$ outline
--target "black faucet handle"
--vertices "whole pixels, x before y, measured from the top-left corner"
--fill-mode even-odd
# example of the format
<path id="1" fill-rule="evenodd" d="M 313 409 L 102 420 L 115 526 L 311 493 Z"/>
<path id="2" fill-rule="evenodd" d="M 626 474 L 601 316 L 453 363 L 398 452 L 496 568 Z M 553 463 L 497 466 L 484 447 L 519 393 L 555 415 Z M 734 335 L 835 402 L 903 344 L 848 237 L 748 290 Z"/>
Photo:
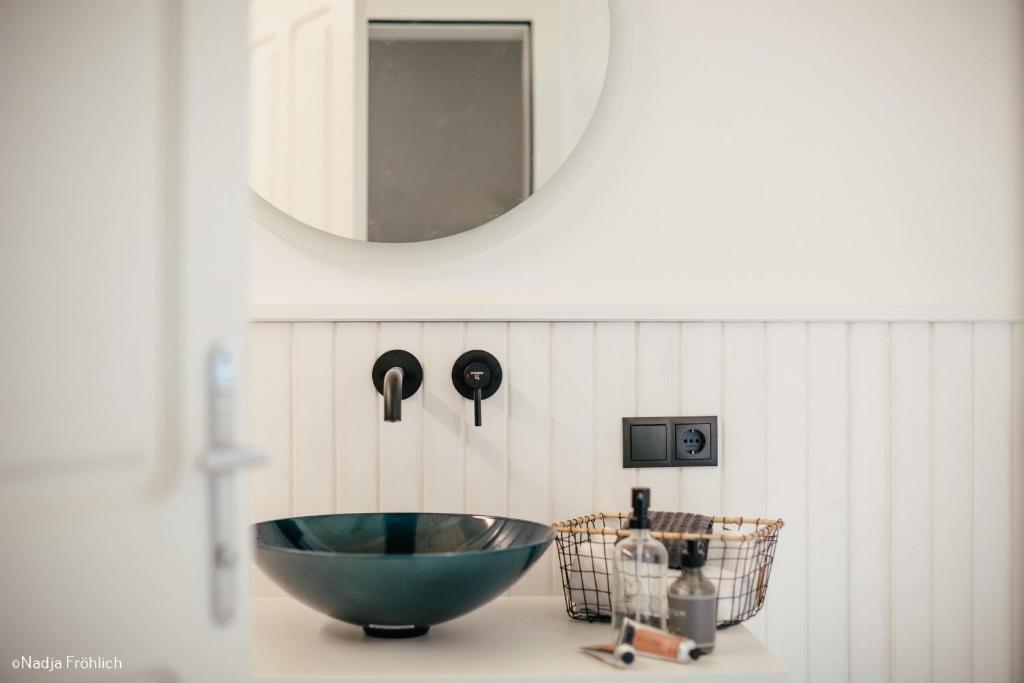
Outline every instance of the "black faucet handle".
<path id="1" fill-rule="evenodd" d="M 452 381 L 457 391 L 464 397 L 474 401 L 474 426 L 482 426 L 482 401 L 495 393 L 500 386 L 502 377 L 501 365 L 493 355 L 485 351 L 479 350 L 472 350 L 463 354 L 456 360 L 452 370 Z"/>
<path id="2" fill-rule="evenodd" d="M 492 374 L 487 365 L 479 361 L 474 361 L 465 366 L 463 373 L 463 377 L 465 384 L 473 390 L 474 410 L 474 422 L 475 426 L 482 426 L 482 410 L 481 405 L 483 398 L 483 389 L 491 384 Z"/>

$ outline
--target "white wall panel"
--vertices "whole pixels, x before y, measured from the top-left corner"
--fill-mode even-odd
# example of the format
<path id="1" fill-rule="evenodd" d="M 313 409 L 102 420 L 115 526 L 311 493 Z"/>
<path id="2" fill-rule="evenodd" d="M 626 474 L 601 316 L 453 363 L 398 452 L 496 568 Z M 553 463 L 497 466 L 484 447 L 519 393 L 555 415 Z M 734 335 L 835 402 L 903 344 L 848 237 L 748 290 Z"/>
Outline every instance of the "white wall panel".
<path id="1" fill-rule="evenodd" d="M 1013 619 L 1012 636 L 1013 649 L 1012 654 L 1012 681 L 1024 680 L 1024 647 L 1019 646 L 1024 642 L 1024 426 L 1021 415 L 1024 410 L 1024 324 L 1018 323 L 1012 326 L 1013 344 L 1011 351 L 1013 362 L 1012 374 L 1013 380 L 1012 414 L 1014 418 L 1013 427 L 1013 467 L 1011 475 L 1013 480 L 1012 503 L 1012 561 L 1013 569 L 1012 592 Z"/>
<path id="2" fill-rule="evenodd" d="M 253 520 L 307 512 L 418 509 L 491 512 L 547 522 L 587 512 L 624 510 L 635 481 L 651 483 L 660 507 L 732 514 L 782 516 L 785 520 L 765 612 L 747 624 L 786 662 L 795 681 L 1018 680 L 1023 667 L 1017 646 L 1024 631 L 1024 540 L 1024 476 L 1021 410 L 1024 393 L 1024 331 L 1019 323 L 690 323 L 574 322 L 304 323 L 255 323 L 249 352 L 250 442 L 274 454 L 271 464 L 252 473 L 251 506 Z M 658 414 L 719 415 L 721 467 L 643 472 L 621 468 L 621 417 Z M 370 368 L 380 351 L 403 347 L 418 355 L 426 370 L 423 389 L 404 403 L 402 423 L 383 425 L 381 399 L 370 383 Z M 484 404 L 484 428 L 472 426 L 472 406 L 451 388 L 450 371 L 455 358 L 469 347 L 490 350 L 504 363 L 504 388 Z M 512 593 L 535 596 L 561 591 L 552 550 Z M 260 575 L 253 588 L 261 596 L 280 592 Z"/>
<path id="3" fill-rule="evenodd" d="M 509 515 L 516 518 L 552 519 L 551 445 L 551 324 L 539 322 L 512 324 L 509 330 L 508 361 L 503 366 L 508 387 L 508 454 L 509 462 L 508 499 Z M 547 553 L 527 575 L 510 590 L 512 595 L 550 595 L 554 589 L 554 553 Z"/>
<path id="4" fill-rule="evenodd" d="M 380 505 L 379 439 L 382 416 L 380 403 L 370 378 L 370 370 L 378 355 L 379 325 L 375 323 L 352 323 L 335 326 L 335 433 L 338 504 L 340 512 L 366 512 L 378 510 Z"/>
<path id="5" fill-rule="evenodd" d="M 465 420 L 465 398 L 453 391 L 450 370 L 454 360 L 453 350 L 465 347 L 466 328 L 463 322 L 432 324 L 425 329 L 422 354 L 419 359 L 425 370 L 423 389 L 423 510 L 438 512 L 462 512 L 466 510 L 466 431 L 472 427 Z"/>
<path id="6" fill-rule="evenodd" d="M 929 680 L 932 671 L 931 628 L 932 502 L 932 405 L 931 382 L 932 362 L 930 325 L 926 323 L 901 323 L 892 325 L 891 405 L 892 415 L 891 437 L 892 557 L 892 651 L 891 674 L 894 681 Z"/>
<path id="7" fill-rule="evenodd" d="M 884 683 L 890 680 L 891 643 L 891 483 L 890 332 L 889 325 L 878 323 L 850 325 L 850 571 L 849 575 L 850 615 L 850 680 Z"/>
<path id="8" fill-rule="evenodd" d="M 724 326 L 723 337 L 723 351 L 725 358 L 723 374 L 720 455 L 723 480 L 723 508 L 727 513 L 754 517 L 764 514 L 765 450 L 765 353 L 764 325 L 760 323 L 738 323 Z"/>
<path id="9" fill-rule="evenodd" d="M 766 644 L 781 660 L 789 672 L 791 681 L 799 682 L 807 680 L 807 619 L 793 619 L 792 614 L 807 614 L 808 547 L 807 474 L 808 470 L 807 369 L 807 326 L 803 323 L 768 323 L 765 330 L 765 427 L 764 436 L 765 462 L 764 466 L 765 510 L 787 522 L 781 551 L 776 556 L 771 585 L 774 600 L 765 606 Z"/>
<path id="10" fill-rule="evenodd" d="M 296 515 L 328 514 L 336 510 L 334 431 L 334 360 L 333 327 L 332 323 L 311 323 L 295 326 L 292 331 L 291 359 L 292 375 L 291 390 L 293 474 L 292 483 L 292 513 Z"/>
<path id="11" fill-rule="evenodd" d="M 761 323 L 739 323 L 723 326 L 723 351 L 725 358 L 723 372 L 721 430 L 719 443 L 723 481 L 723 507 L 727 514 L 754 517 L 765 515 L 765 325 Z M 747 624 L 753 634 L 764 642 L 764 613 L 755 616 Z"/>
<path id="12" fill-rule="evenodd" d="M 973 368 L 970 324 L 947 323 L 934 325 L 934 422 L 934 499 L 944 503 L 935 506 L 931 526 L 934 539 L 948 538 L 950 542 L 935 542 L 932 548 L 933 583 L 932 587 L 933 635 L 932 669 L 935 681 L 959 682 L 972 679 L 972 592 L 964 588 L 972 585 L 974 546 L 972 496 L 964 495 L 973 483 L 973 418 L 972 414 Z"/>
<path id="13" fill-rule="evenodd" d="M 595 329 L 594 398 L 594 465 L 595 489 L 594 511 L 615 512 L 628 510 L 630 503 L 630 488 L 636 484 L 638 470 L 622 468 L 622 418 L 637 416 L 637 411 L 636 324 L 624 322 L 599 323 Z"/>
<path id="14" fill-rule="evenodd" d="M 1014 418 L 1012 411 L 1012 331 L 1004 324 L 975 324 L 973 339 L 974 380 L 973 385 L 973 541 L 973 672 L 975 681 L 1010 681 L 1013 651 L 1021 649 L 1022 643 L 1011 641 L 1013 588 L 1011 580 L 1012 566 L 1008 556 L 1014 540 L 1011 536 L 1012 492 L 1012 437 Z"/>
<path id="15" fill-rule="evenodd" d="M 551 362 L 552 393 L 551 397 L 552 437 L 551 465 L 552 511 L 556 520 L 593 512 L 593 419 L 594 325 L 587 323 L 567 323 L 554 326 L 552 331 Z"/>
<path id="16" fill-rule="evenodd" d="M 818 682 L 849 680 L 850 602 L 850 494 L 849 369 L 847 327 L 844 323 L 811 323 L 808 327 L 807 356 L 807 532 L 808 550 L 807 555 L 808 607 L 807 628 L 808 680 Z"/>
<path id="17" fill-rule="evenodd" d="M 249 340 L 248 367 L 248 417 L 247 440 L 254 448 L 269 453 L 271 457 L 267 464 L 254 471 L 250 481 L 250 513 L 253 521 L 267 520 L 290 516 L 292 512 L 291 413 L 291 325 L 286 323 L 270 323 L 252 326 Z M 253 572 L 255 594 L 260 596 L 283 595 L 282 591 L 261 572 Z"/>
<path id="18" fill-rule="evenodd" d="M 595 359 L 594 353 L 595 325 L 588 323 L 566 323 L 553 325 L 551 351 L 551 419 L 552 439 L 550 468 L 551 506 L 552 522 L 594 512 L 594 476 L 595 462 L 593 458 L 594 434 L 594 381 Z M 554 569 L 556 587 L 560 585 L 555 564 Z"/>

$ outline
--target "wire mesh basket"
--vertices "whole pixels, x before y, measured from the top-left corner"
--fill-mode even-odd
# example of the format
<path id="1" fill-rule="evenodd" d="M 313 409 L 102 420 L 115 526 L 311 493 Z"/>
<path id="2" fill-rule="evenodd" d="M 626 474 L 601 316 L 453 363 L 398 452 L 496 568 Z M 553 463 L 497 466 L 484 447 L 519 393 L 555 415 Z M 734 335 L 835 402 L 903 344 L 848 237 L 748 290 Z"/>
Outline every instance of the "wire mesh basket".
<path id="1" fill-rule="evenodd" d="M 778 534 L 783 525 L 783 520 L 735 517 L 704 517 L 708 525 L 705 532 L 674 532 L 653 530 L 651 535 L 666 544 L 671 556 L 688 540 L 697 540 L 707 559 L 702 571 L 717 587 L 717 627 L 722 628 L 740 623 L 752 617 L 761 609 L 766 595 Z M 611 579 L 613 548 L 618 538 L 627 536 L 628 513 L 598 513 L 553 524 L 567 612 L 572 619 L 591 621 L 611 621 Z M 669 576 L 678 575 L 670 563 Z M 652 516 L 677 514 L 651 512 Z"/>

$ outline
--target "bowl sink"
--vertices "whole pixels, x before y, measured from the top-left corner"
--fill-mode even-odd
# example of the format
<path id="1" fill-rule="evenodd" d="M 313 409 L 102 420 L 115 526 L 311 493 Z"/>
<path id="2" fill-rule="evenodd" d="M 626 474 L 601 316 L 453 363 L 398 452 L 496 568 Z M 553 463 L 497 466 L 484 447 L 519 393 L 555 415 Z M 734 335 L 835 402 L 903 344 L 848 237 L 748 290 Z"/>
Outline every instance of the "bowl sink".
<path id="1" fill-rule="evenodd" d="M 255 525 L 257 564 L 290 594 L 314 609 L 334 618 L 363 627 L 368 635 L 383 637 L 408 637 L 425 634 L 430 626 L 456 618 L 479 607 L 506 591 L 539 559 L 554 539 L 554 531 L 546 525 L 517 519 L 478 515 L 430 513 L 368 513 L 309 516 L 267 521 Z"/>

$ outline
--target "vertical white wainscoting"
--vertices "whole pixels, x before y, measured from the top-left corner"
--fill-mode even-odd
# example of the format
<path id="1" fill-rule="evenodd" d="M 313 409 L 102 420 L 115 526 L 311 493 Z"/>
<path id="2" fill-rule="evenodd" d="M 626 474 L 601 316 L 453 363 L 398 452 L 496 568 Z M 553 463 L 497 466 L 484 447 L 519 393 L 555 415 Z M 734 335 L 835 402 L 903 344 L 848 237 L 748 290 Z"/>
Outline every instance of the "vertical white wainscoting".
<path id="1" fill-rule="evenodd" d="M 274 455 L 271 464 L 252 473 L 251 513 L 254 520 L 331 511 L 422 510 L 496 513 L 548 522 L 584 513 L 623 509 L 636 482 L 651 486 L 656 507 L 785 518 L 765 611 L 749 625 L 788 666 L 794 681 L 1020 680 L 1024 669 L 1024 417 L 1024 325 L 1017 323 L 717 322 L 311 323 L 254 323 L 249 358 L 249 440 Z M 640 471 L 621 468 L 621 417 L 670 414 L 719 416 L 721 467 Z M 370 383 L 370 368 L 381 351 L 402 347 L 416 354 L 426 369 L 423 388 L 403 405 L 402 423 L 383 424 L 381 399 Z M 484 404 L 483 428 L 472 426 L 472 406 L 450 386 L 451 363 L 470 348 L 486 348 L 503 362 L 503 389 Z M 560 592 L 553 550 L 512 592 L 521 596 Z M 267 579 L 257 575 L 253 589 L 256 595 L 280 594 Z"/>
<path id="2" fill-rule="evenodd" d="M 380 443 L 379 434 L 381 414 L 377 392 L 370 380 L 370 370 L 378 355 L 380 331 L 377 323 L 352 323 L 343 325 L 335 325 L 334 382 L 334 396 L 335 413 L 333 425 L 336 458 L 335 462 L 339 512 L 376 511 L 380 506 L 380 464 L 378 456 Z"/>
<path id="3" fill-rule="evenodd" d="M 1013 569 L 1011 605 L 1013 610 L 1012 643 L 1012 681 L 1024 680 L 1024 640 L 1024 420 L 1020 417 L 1024 411 L 1024 324 L 1016 323 L 1012 330 L 1013 345 L 1011 351 L 1013 358 L 1012 376 L 1013 380 L 1012 414 L 1013 418 L 1013 459 L 1011 475 L 1013 486 L 1011 498 L 1013 511 L 1012 526 L 1012 564 Z"/>
<path id="4" fill-rule="evenodd" d="M 764 611 L 766 645 L 788 665 L 789 673 L 794 680 L 805 680 L 807 671 L 808 523 L 807 475 L 808 471 L 807 332 L 806 323 L 768 323 L 765 330 L 764 435 L 764 509 L 786 521 L 785 552 L 777 553 L 770 589 L 778 600 L 766 604 Z M 800 619 L 792 618 L 794 614 L 805 615 Z"/>
<path id="5" fill-rule="evenodd" d="M 552 429 L 551 410 L 551 324 L 539 322 L 510 325 L 509 331 L 508 362 L 503 366 L 504 380 L 508 385 L 508 513 L 516 518 L 537 518 L 538 513 L 553 521 L 551 466 Z M 558 587 L 554 554 L 549 552 L 510 591 L 512 595 L 528 596 L 550 594 Z"/>
<path id="6" fill-rule="evenodd" d="M 931 581 L 933 533 L 932 525 L 933 507 L 932 421 L 933 415 L 931 375 L 933 364 L 930 327 L 927 323 L 901 323 L 892 325 L 891 334 L 891 448 L 891 481 L 892 515 L 891 557 L 892 681 L 930 680 L 932 657 Z"/>
<path id="7" fill-rule="evenodd" d="M 850 567 L 848 592 L 850 603 L 850 681 L 890 682 L 890 665 L 892 660 L 891 635 L 892 554 L 891 491 L 891 430 L 892 416 L 890 394 L 891 358 L 889 325 L 880 323 L 850 325 L 849 395 L 850 413 Z"/>
<path id="8" fill-rule="evenodd" d="M 636 485 L 638 470 L 622 468 L 622 418 L 637 416 L 637 369 L 635 364 L 637 335 L 635 323 L 614 322 L 598 324 L 595 330 L 595 368 L 593 405 L 594 413 L 594 511 L 611 512 L 628 509 L 630 489 Z M 603 362 L 610 358 L 623 358 L 623 362 Z"/>
<path id="9" fill-rule="evenodd" d="M 292 448 L 291 343 L 292 325 L 285 323 L 269 323 L 251 326 L 248 359 L 248 421 L 247 436 L 250 443 L 271 454 L 269 463 L 255 470 L 250 483 L 250 514 L 253 521 L 268 520 L 291 516 L 293 508 L 292 487 Z M 283 591 L 261 572 L 254 572 L 253 591 L 258 596 L 284 595 Z"/>
<path id="10" fill-rule="evenodd" d="M 594 375 L 597 364 L 594 353 L 595 325 L 588 323 L 561 323 L 553 326 L 551 341 L 551 447 L 550 476 L 551 496 L 550 513 L 554 521 L 594 512 L 593 494 L 595 461 L 593 456 L 594 438 Z M 552 562 L 553 586 L 561 586 L 556 563 Z"/>
<path id="11" fill-rule="evenodd" d="M 723 333 L 723 374 L 720 452 L 723 483 L 723 509 L 726 514 L 756 517 L 765 514 L 765 435 L 766 365 L 765 325 L 761 323 L 737 323 L 725 325 Z"/>
<path id="12" fill-rule="evenodd" d="M 303 455 L 293 459 L 292 513 L 299 515 L 327 514 L 337 509 L 334 460 L 334 431 L 331 427 L 334 417 L 334 339 L 334 326 L 330 323 L 312 323 L 292 328 L 292 378 L 292 450 Z"/>
<path id="13" fill-rule="evenodd" d="M 724 361 L 723 376 L 723 408 L 720 416 L 720 463 L 723 479 L 723 507 L 726 514 L 756 517 L 765 515 L 766 477 L 765 448 L 766 444 L 765 411 L 766 388 L 765 341 L 765 325 L 761 323 L 738 323 L 725 325 L 723 336 Z M 753 634 L 764 642 L 764 611 L 745 623 Z M 786 661 L 787 666 L 798 665 L 796 661 Z"/>
<path id="14" fill-rule="evenodd" d="M 807 680 L 825 682 L 849 680 L 850 575 L 850 514 L 851 504 L 849 403 L 849 351 L 848 326 L 842 323 L 811 323 L 808 327 L 807 354 L 807 556 Z"/>
<path id="15" fill-rule="evenodd" d="M 966 588 L 973 586 L 973 496 L 964 495 L 973 485 L 973 465 L 974 461 L 972 404 L 973 386 L 972 332 L 970 324 L 960 323 L 935 324 L 933 331 L 934 379 L 933 407 L 936 418 L 933 423 L 934 500 L 944 502 L 934 507 L 931 528 L 933 538 L 963 539 L 962 542 L 935 543 L 932 548 L 932 586 L 933 634 L 932 669 L 934 681 L 953 683 L 972 680 L 972 589 Z"/>
<path id="16" fill-rule="evenodd" d="M 466 438 L 465 399 L 452 389 L 450 369 L 454 361 L 451 350 L 462 348 L 466 338 L 466 325 L 460 322 L 431 324 L 430 333 L 424 336 L 422 355 L 418 357 L 425 370 L 423 388 L 423 510 L 434 512 L 466 512 Z"/>
<path id="17" fill-rule="evenodd" d="M 1012 547 L 1012 447 L 1014 419 L 1012 404 L 1012 330 L 1001 324 L 984 323 L 973 325 L 973 501 L 973 672 L 975 681 L 1003 681 L 1011 678 L 1013 652 L 1022 646 L 1021 641 L 1012 642 L 1012 567 L 1007 557 Z"/>
<path id="18" fill-rule="evenodd" d="M 850 325 L 850 676 L 850 681 L 879 681 L 884 683 L 890 680 L 892 617 L 892 517 L 892 448 L 891 431 L 892 417 L 890 387 L 891 367 L 890 326 L 880 323 Z"/>

